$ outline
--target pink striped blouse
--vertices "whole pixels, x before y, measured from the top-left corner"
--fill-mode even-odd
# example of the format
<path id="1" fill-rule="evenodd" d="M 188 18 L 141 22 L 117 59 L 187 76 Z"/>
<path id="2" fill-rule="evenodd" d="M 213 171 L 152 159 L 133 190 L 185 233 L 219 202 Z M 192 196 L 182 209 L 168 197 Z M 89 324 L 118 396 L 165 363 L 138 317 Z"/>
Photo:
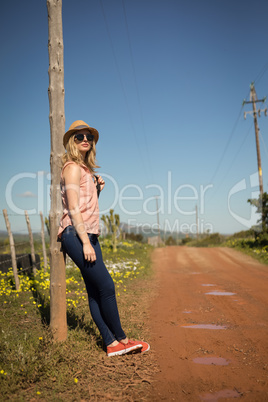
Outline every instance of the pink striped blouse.
<path id="1" fill-rule="evenodd" d="M 94 182 L 94 178 L 92 174 L 86 166 L 80 166 L 81 171 L 81 175 L 79 193 L 79 209 L 81 212 L 86 231 L 87 233 L 100 234 L 99 225 L 99 209 L 97 191 L 96 186 Z M 66 191 L 63 175 L 63 172 L 66 166 L 70 164 L 76 162 L 71 161 L 67 161 L 62 169 L 60 186 L 61 184 L 61 193 L 63 208 L 63 213 L 62 217 L 60 221 L 60 225 L 58 233 L 58 237 L 60 238 L 62 233 L 66 227 L 73 224 L 68 206 Z"/>

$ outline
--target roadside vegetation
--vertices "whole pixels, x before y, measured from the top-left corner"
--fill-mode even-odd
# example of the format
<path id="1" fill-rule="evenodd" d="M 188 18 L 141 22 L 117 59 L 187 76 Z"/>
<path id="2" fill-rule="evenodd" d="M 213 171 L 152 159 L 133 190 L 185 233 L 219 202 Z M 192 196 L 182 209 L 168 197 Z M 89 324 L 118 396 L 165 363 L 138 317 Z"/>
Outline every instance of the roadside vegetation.
<path id="1" fill-rule="evenodd" d="M 255 258 L 263 263 L 268 264 L 268 233 L 250 229 L 250 230 L 238 232 L 230 236 L 224 235 L 218 234 L 220 233 L 207 234 L 199 236 L 199 239 L 189 237 L 182 240 L 181 244 L 193 247 L 227 247 L 234 248 L 247 254 Z"/>
<path id="2" fill-rule="evenodd" d="M 216 233 L 211 234 L 207 233 L 193 237 L 188 236 L 181 240 L 181 244 L 194 247 L 228 247 L 235 248 L 255 258 L 263 263 L 268 264 L 268 194 L 265 192 L 262 197 L 260 195 L 258 199 L 248 199 L 247 202 L 256 208 L 256 212 L 260 214 L 260 218 L 257 225 L 246 231 L 241 231 L 229 236 Z"/>
<path id="3" fill-rule="evenodd" d="M 49 327 L 49 298 L 50 277 L 49 266 L 45 273 L 43 264 L 35 277 L 20 273 L 20 291 L 15 291 L 12 270 L 7 273 L 0 273 L 0 328 L 0 400 L 25 401 L 32 401 L 117 400 L 143 400 L 156 368 L 153 359 L 153 353 L 127 355 L 119 357 L 107 358 L 100 335 L 90 316 L 85 288 L 79 270 L 71 261 L 67 259 L 66 274 L 66 285 L 68 336 L 67 342 L 54 343 Z M 154 289 L 150 287 L 152 275 L 150 264 L 151 246 L 131 240 L 121 241 L 117 246 L 117 252 L 113 253 L 113 246 L 110 239 L 103 239 L 102 246 L 104 259 L 114 280 L 122 325 L 130 338 L 149 340 L 149 330 L 144 324 Z"/>

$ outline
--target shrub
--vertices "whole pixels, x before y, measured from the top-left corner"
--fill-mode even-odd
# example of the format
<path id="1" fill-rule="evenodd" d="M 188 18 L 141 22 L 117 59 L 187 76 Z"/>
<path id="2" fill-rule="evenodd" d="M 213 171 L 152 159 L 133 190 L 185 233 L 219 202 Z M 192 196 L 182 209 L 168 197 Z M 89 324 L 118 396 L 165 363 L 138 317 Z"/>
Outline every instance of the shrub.
<path id="1" fill-rule="evenodd" d="M 165 243 L 165 244 L 169 246 L 172 245 L 176 245 L 176 240 L 171 236 L 169 236 Z"/>
<path id="2" fill-rule="evenodd" d="M 183 238 L 181 242 L 182 244 L 183 245 L 184 245 L 192 241 L 193 239 L 190 237 L 186 237 L 184 238 Z"/>
<path id="3" fill-rule="evenodd" d="M 197 247 L 203 247 L 216 246 L 220 245 L 223 241 L 224 237 L 222 236 L 218 233 L 214 233 L 209 235 L 208 235 L 198 240 L 196 240 L 190 245 Z"/>
<path id="4" fill-rule="evenodd" d="M 142 242 L 143 240 L 143 236 L 142 234 L 126 233 L 125 234 L 125 238 L 131 240 L 133 240 L 138 242 Z"/>

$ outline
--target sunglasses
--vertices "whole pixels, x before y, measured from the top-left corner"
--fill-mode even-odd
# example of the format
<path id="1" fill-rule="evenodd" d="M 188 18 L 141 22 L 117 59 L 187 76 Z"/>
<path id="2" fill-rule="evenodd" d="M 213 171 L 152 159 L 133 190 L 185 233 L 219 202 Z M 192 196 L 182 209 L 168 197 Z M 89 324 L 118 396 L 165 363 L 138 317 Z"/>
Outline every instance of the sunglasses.
<path id="1" fill-rule="evenodd" d="M 92 142 L 94 139 L 94 135 L 90 133 L 89 134 L 85 134 L 79 133 L 78 134 L 74 134 L 76 135 L 74 136 L 77 141 L 82 142 L 84 139 L 85 136 L 88 142 Z"/>

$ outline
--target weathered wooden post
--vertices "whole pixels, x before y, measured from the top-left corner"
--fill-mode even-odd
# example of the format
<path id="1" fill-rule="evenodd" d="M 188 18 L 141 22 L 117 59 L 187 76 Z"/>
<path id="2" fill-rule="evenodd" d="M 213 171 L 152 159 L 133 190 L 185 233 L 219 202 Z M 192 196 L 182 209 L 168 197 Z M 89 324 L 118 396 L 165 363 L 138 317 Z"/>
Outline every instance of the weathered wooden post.
<path id="1" fill-rule="evenodd" d="M 30 243 L 31 252 L 31 256 L 33 271 L 34 277 L 36 274 L 36 263 L 35 252 L 34 245 L 33 236 L 31 228 L 30 220 L 28 214 L 28 213 L 25 209 L 25 216 L 28 230 Z"/>
<path id="2" fill-rule="evenodd" d="M 18 274 L 17 269 L 17 265 L 16 256 L 14 240 L 9 221 L 7 211 L 8 210 L 4 209 L 3 212 L 4 217 L 8 234 L 9 238 L 10 248 L 12 264 L 13 272 L 15 283 L 16 290 L 19 290 L 20 285 L 19 282 Z"/>
<path id="3" fill-rule="evenodd" d="M 50 324 L 55 340 L 63 341 L 67 338 L 66 296 L 65 262 L 63 254 L 60 250 L 60 244 L 57 240 L 57 234 L 59 222 L 62 212 L 61 199 L 59 186 L 61 169 L 61 156 L 64 151 L 63 144 L 63 137 L 65 129 L 64 94 L 64 75 L 63 52 L 62 13 L 62 0 L 47 0 L 49 41 L 48 39 L 49 65 L 49 86 L 48 90 L 50 110 L 49 118 L 50 122 L 51 144 L 51 154 L 50 158 L 51 174 L 51 208 L 49 216 L 50 226 Z"/>
<path id="4" fill-rule="evenodd" d="M 42 212 L 40 210 L 41 227 L 41 232 L 42 248 L 43 252 L 44 268 L 44 272 L 46 272 L 47 268 L 47 256 L 45 240 L 44 225 L 44 221 Z"/>

